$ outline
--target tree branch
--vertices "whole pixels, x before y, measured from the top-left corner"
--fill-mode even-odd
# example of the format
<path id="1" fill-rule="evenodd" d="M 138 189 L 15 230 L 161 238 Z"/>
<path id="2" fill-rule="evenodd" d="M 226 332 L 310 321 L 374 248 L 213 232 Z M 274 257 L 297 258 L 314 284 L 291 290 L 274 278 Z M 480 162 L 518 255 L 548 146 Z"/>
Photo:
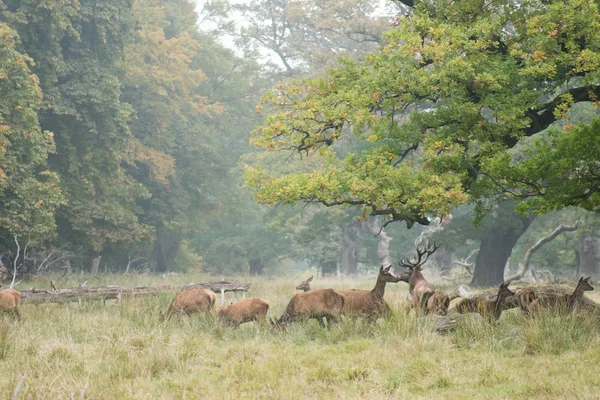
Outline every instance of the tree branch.
<path id="1" fill-rule="evenodd" d="M 529 266 L 529 262 L 532 255 L 535 252 L 542 246 L 547 243 L 553 240 L 560 234 L 563 232 L 568 232 L 578 230 L 582 223 L 580 219 L 575 225 L 569 226 L 560 225 L 549 235 L 539 240 L 532 247 L 528 249 L 525 255 L 523 263 L 519 265 L 519 269 L 517 273 L 504 280 L 509 282 L 515 280 L 520 279 L 523 277 Z"/>

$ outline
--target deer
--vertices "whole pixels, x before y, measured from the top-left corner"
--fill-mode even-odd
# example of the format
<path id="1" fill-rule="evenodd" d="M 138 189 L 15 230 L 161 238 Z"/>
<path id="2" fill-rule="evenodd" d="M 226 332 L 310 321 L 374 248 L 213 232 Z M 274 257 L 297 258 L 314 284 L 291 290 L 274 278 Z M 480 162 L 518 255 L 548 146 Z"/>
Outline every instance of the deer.
<path id="1" fill-rule="evenodd" d="M 445 306 L 446 300 L 442 295 L 448 296 L 444 293 L 437 296 L 436 299 L 429 303 L 430 298 L 435 294 L 435 286 L 427 281 L 421 273 L 423 265 L 427 262 L 428 258 L 441 246 L 434 243 L 433 247 L 429 246 L 429 241 L 425 240 L 423 247 L 416 245 L 417 256 L 415 260 L 403 259 L 399 262 L 400 266 L 408 269 L 399 276 L 399 280 L 409 284 L 409 291 L 414 306 L 418 312 L 423 311 L 427 314 L 429 311 L 429 304 L 433 309 L 437 309 L 440 304 Z"/>
<path id="2" fill-rule="evenodd" d="M 271 323 L 275 326 L 280 328 L 284 328 L 290 323 L 302 319 L 315 318 L 322 327 L 324 317 L 331 323 L 339 323 L 341 320 L 341 315 L 344 305 L 346 297 L 345 295 L 333 289 L 318 289 L 295 294 L 289 302 L 282 316 L 276 321 L 271 319 Z"/>
<path id="3" fill-rule="evenodd" d="M 209 313 L 211 312 L 216 301 L 216 295 L 211 289 L 198 288 L 200 289 L 194 289 L 182 292 L 177 295 L 161 319 L 170 318 L 173 313 L 185 314 L 190 315 L 196 312 L 202 312 Z"/>
<path id="4" fill-rule="evenodd" d="M 530 313 L 530 306 L 533 301 L 537 300 L 537 294 L 533 288 L 528 287 L 522 289 L 517 292 L 517 297 L 519 306 L 521 310 L 524 314 L 529 315 Z"/>
<path id="5" fill-rule="evenodd" d="M 400 280 L 397 276 L 390 272 L 391 265 L 385 268 L 381 265 L 374 288 L 371 290 L 341 290 L 340 292 L 346 296 L 343 311 L 346 313 L 351 313 L 373 317 L 378 315 L 385 311 L 389 310 L 389 306 L 385 302 L 383 298 L 385 293 L 385 289 L 386 283 L 391 282 L 396 283 Z"/>
<path id="6" fill-rule="evenodd" d="M 567 295 L 542 298 L 539 297 L 532 300 L 527 307 L 527 313 L 530 314 L 544 308 L 556 308 L 560 310 L 567 310 L 572 313 L 582 302 L 585 291 L 590 291 L 595 290 L 590 283 L 591 276 L 586 278 L 581 277 L 578 282 L 577 286 L 571 294 Z"/>
<path id="7" fill-rule="evenodd" d="M 21 293 L 16 290 L 12 288 L 0 290 L 0 312 L 10 312 L 20 321 L 21 317 L 19 309 L 20 302 L 22 297 Z"/>
<path id="8" fill-rule="evenodd" d="M 427 301 L 426 307 L 427 313 L 437 315 L 446 316 L 449 308 L 451 299 L 450 299 L 449 295 L 444 292 L 440 291 L 435 291 Z"/>
<path id="9" fill-rule="evenodd" d="M 510 282 L 507 282 L 500 285 L 496 298 L 491 300 L 488 300 L 482 297 L 477 297 L 461 299 L 456 306 L 457 311 L 462 314 L 470 312 L 476 312 L 487 318 L 493 318 L 494 320 L 498 320 L 502 312 L 504 303 L 507 297 L 515 295 L 513 291 L 508 288 Z"/>
<path id="10" fill-rule="evenodd" d="M 259 323 L 265 322 L 267 313 L 270 307 L 270 303 L 266 300 L 256 297 L 241 300 L 228 306 L 221 306 L 218 310 L 218 319 L 225 324 L 232 325 L 237 328 L 240 325 L 247 322 L 256 321 Z"/>
<path id="11" fill-rule="evenodd" d="M 311 290 L 310 283 L 313 279 L 313 276 L 312 276 L 307 279 L 299 284 L 296 288 L 296 290 L 302 290 L 303 292 L 307 292 Z"/>

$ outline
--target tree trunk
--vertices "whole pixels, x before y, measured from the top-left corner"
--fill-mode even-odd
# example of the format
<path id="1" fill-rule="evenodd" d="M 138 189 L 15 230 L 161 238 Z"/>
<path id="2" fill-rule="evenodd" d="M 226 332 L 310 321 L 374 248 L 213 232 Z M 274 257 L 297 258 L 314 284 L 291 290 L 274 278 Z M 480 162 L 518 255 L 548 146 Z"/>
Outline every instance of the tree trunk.
<path id="1" fill-rule="evenodd" d="M 437 265 L 438 270 L 444 270 L 451 269 L 452 267 L 452 253 L 448 252 L 445 248 L 441 247 L 436 252 L 434 256 L 435 261 Z"/>
<path id="2" fill-rule="evenodd" d="M 179 250 L 181 242 L 181 232 L 176 232 L 166 228 L 161 229 L 157 229 L 157 238 L 155 242 L 154 249 L 155 257 L 157 265 L 157 272 L 168 272 L 171 270 L 171 266 Z"/>
<path id="3" fill-rule="evenodd" d="M 341 270 L 345 276 L 356 276 L 358 272 L 358 265 L 360 246 L 360 240 L 358 236 L 359 230 L 358 226 L 349 224 L 344 227 L 343 232 L 343 249 L 341 259 Z"/>
<path id="4" fill-rule="evenodd" d="M 101 256 L 96 256 L 92 261 L 90 267 L 90 274 L 93 275 L 97 275 L 98 273 L 99 265 L 101 260 Z"/>
<path id="5" fill-rule="evenodd" d="M 324 262 L 323 261 L 321 268 L 322 272 L 322 276 L 335 276 L 337 273 L 337 264 L 336 260 L 328 260 Z"/>
<path id="6" fill-rule="evenodd" d="M 264 265 L 263 261 L 260 259 L 250 259 L 252 260 L 248 260 L 249 267 L 249 271 L 250 275 L 260 276 L 263 275 Z"/>
<path id="7" fill-rule="evenodd" d="M 383 228 L 380 227 L 379 220 L 376 216 L 372 218 L 370 218 L 368 222 L 362 224 L 363 228 L 368 231 L 377 236 L 378 240 L 377 254 L 381 265 L 387 266 L 391 264 L 390 260 L 389 247 L 390 242 L 393 238 L 389 237 L 386 233 Z"/>
<path id="8" fill-rule="evenodd" d="M 504 281 L 504 272 L 507 261 L 511 254 L 513 248 L 519 238 L 527 229 L 533 220 L 533 218 L 524 217 L 514 212 L 514 203 L 507 203 L 500 206 L 505 209 L 497 211 L 500 215 L 496 218 L 497 223 L 486 231 L 481 241 L 479 253 L 477 255 L 474 273 L 471 285 L 487 287 L 496 286 Z"/>
<path id="9" fill-rule="evenodd" d="M 592 276 L 594 280 L 600 279 L 600 231 L 598 228 L 594 228 L 589 232 L 582 236 L 580 240 L 580 247 L 579 251 L 580 255 L 580 262 L 579 275 Z"/>

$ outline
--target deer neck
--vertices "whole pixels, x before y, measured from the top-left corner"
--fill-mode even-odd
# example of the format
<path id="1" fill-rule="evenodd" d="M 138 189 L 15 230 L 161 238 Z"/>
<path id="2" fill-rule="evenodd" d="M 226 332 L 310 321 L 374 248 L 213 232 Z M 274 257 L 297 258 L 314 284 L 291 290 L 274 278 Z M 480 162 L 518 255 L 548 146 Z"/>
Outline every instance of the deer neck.
<path id="1" fill-rule="evenodd" d="M 381 275 L 379 275 L 376 282 L 375 286 L 372 292 L 376 297 L 383 298 L 385 291 L 386 282 L 383 279 Z"/>
<path id="2" fill-rule="evenodd" d="M 583 296 L 583 291 L 582 286 L 578 284 L 574 291 L 570 296 L 569 294 L 569 305 L 571 308 L 575 307 L 578 302 L 580 302 Z"/>
<path id="3" fill-rule="evenodd" d="M 502 312 L 502 308 L 505 298 L 505 297 L 499 294 L 494 304 L 494 318 L 498 320 Z"/>
<path id="4" fill-rule="evenodd" d="M 413 272 L 409 280 L 409 289 L 410 293 L 412 293 L 416 286 L 421 284 L 421 282 L 426 282 L 425 278 L 423 276 L 420 271 L 416 271 L 414 272 Z"/>

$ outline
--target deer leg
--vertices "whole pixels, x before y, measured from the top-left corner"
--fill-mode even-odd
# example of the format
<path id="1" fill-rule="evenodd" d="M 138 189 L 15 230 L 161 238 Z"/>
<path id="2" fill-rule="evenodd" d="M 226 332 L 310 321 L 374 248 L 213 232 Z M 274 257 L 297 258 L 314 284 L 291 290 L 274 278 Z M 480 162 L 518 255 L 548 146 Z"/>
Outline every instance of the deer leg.
<path id="1" fill-rule="evenodd" d="M 15 308 L 14 310 L 14 314 L 19 322 L 21 319 L 21 317 L 20 312 L 18 308 Z"/>

